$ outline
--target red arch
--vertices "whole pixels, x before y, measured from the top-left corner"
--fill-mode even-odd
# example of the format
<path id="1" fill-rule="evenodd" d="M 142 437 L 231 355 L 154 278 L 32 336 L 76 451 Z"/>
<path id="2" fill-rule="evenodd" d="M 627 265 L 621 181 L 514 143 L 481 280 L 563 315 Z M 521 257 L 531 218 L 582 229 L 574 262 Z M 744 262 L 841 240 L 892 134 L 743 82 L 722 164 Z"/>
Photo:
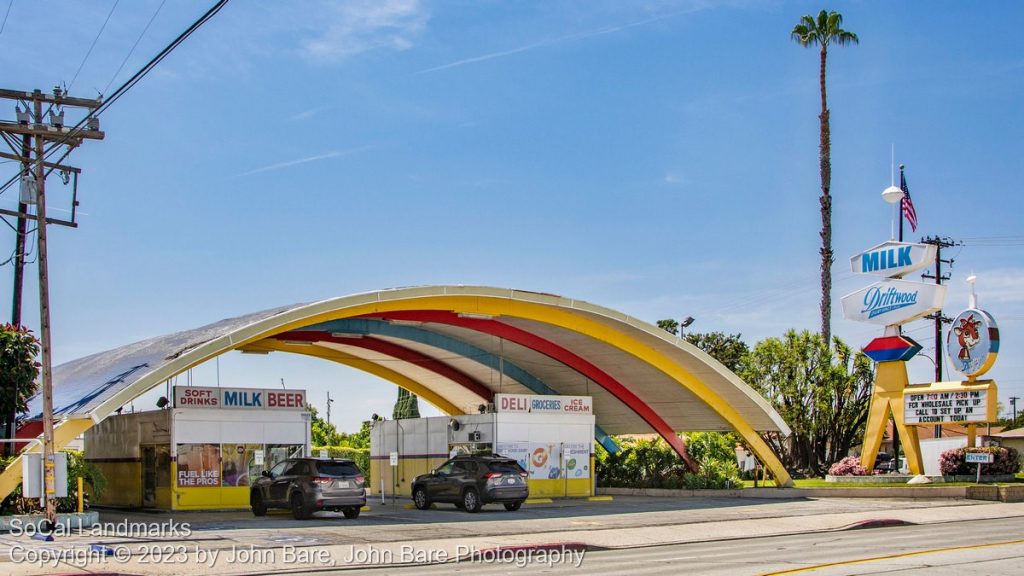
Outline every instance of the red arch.
<path id="1" fill-rule="evenodd" d="M 311 342 L 329 342 L 371 350 L 393 357 L 426 369 L 456 383 L 473 393 L 489 402 L 493 400 L 494 392 L 465 373 L 451 366 L 419 352 L 391 342 L 367 336 L 356 338 L 337 337 L 328 332 L 318 331 L 293 331 L 279 334 L 274 336 L 276 340 Z"/>
<path id="2" fill-rule="evenodd" d="M 449 311 L 401 311 L 367 314 L 362 317 L 384 319 L 426 322 L 450 325 L 469 329 L 499 337 L 531 349 L 550 357 L 574 369 L 599 385 L 629 407 L 659 434 L 679 454 L 691 471 L 699 471 L 699 466 L 688 453 L 685 444 L 665 420 L 658 415 L 653 409 L 613 377 L 585 359 L 558 344 L 521 329 L 496 320 L 465 317 Z"/>

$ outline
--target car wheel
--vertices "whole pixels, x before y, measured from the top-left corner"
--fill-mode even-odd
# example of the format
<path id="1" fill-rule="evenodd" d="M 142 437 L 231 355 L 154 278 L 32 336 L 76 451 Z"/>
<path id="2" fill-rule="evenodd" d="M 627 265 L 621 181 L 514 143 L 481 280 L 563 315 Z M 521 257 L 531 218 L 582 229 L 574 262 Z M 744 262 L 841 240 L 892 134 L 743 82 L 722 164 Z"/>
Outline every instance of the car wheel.
<path id="1" fill-rule="evenodd" d="M 351 508 L 347 508 L 343 509 L 343 513 L 345 517 L 349 519 L 353 519 L 357 518 L 360 514 L 361 510 L 359 507 L 353 507 Z"/>
<path id="2" fill-rule="evenodd" d="M 478 512 L 483 507 L 476 489 L 470 488 L 464 492 L 462 502 L 463 506 L 467 512 L 474 513 Z"/>
<path id="3" fill-rule="evenodd" d="M 431 503 L 427 496 L 424 488 L 418 487 L 414 492 L 413 497 L 414 503 L 417 509 L 421 510 L 425 510 L 430 507 Z"/>
<path id="4" fill-rule="evenodd" d="M 251 509 L 254 515 L 255 516 L 260 517 L 265 516 L 267 512 L 267 507 L 262 498 L 261 494 L 257 491 L 252 491 L 250 498 Z"/>
<path id="5" fill-rule="evenodd" d="M 294 518 L 298 520 L 302 520 L 307 519 L 311 516 L 310 512 L 304 503 L 301 493 L 294 493 L 291 498 L 291 508 Z"/>
<path id="6" fill-rule="evenodd" d="M 504 503 L 504 506 L 507 511 L 517 511 L 521 506 L 523 502 L 521 501 L 516 501 L 514 502 L 508 502 Z"/>

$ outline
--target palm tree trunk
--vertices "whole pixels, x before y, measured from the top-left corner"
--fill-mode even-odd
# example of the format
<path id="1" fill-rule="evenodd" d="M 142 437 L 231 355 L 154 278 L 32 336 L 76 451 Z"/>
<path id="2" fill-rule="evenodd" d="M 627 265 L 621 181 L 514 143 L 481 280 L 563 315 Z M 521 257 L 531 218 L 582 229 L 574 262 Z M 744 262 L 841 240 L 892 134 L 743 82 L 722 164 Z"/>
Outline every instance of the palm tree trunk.
<path id="1" fill-rule="evenodd" d="M 820 53 L 820 83 L 821 103 L 820 128 L 820 173 L 822 194 L 820 198 L 820 207 L 822 223 L 821 237 L 822 241 L 821 253 L 821 289 L 822 293 L 820 310 L 821 314 L 821 333 L 825 342 L 830 345 L 831 335 L 830 324 L 831 302 L 831 266 L 833 261 L 832 242 L 830 180 L 831 173 L 830 160 L 830 140 L 829 111 L 827 106 L 826 87 L 826 68 L 827 46 L 823 44 Z"/>

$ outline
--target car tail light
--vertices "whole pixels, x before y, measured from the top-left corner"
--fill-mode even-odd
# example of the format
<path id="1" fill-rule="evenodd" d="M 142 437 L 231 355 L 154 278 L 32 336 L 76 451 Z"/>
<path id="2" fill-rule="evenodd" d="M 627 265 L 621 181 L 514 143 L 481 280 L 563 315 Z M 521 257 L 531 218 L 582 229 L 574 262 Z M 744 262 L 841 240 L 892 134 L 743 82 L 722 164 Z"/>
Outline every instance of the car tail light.
<path id="1" fill-rule="evenodd" d="M 360 485 L 363 485 L 365 482 L 365 477 L 362 475 L 357 475 L 355 478 L 355 482 Z"/>
<path id="2" fill-rule="evenodd" d="M 313 477 L 312 480 L 314 483 L 325 486 L 331 484 L 333 478 L 327 477 Z"/>
<path id="3" fill-rule="evenodd" d="M 484 478 L 489 479 L 499 478 L 503 476 L 501 472 L 488 472 L 483 475 Z"/>

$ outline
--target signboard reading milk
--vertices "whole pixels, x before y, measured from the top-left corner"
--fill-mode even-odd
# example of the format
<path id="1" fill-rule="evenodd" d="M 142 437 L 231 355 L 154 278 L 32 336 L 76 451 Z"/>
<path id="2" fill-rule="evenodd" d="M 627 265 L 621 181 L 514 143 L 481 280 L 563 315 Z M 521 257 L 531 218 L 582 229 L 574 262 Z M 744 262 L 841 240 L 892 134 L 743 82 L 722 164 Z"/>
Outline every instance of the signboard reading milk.
<path id="1" fill-rule="evenodd" d="M 497 412 L 514 413 L 540 413 L 593 415 L 592 397 L 586 396 L 561 396 L 539 395 L 505 394 L 495 394 L 495 407 Z"/>

